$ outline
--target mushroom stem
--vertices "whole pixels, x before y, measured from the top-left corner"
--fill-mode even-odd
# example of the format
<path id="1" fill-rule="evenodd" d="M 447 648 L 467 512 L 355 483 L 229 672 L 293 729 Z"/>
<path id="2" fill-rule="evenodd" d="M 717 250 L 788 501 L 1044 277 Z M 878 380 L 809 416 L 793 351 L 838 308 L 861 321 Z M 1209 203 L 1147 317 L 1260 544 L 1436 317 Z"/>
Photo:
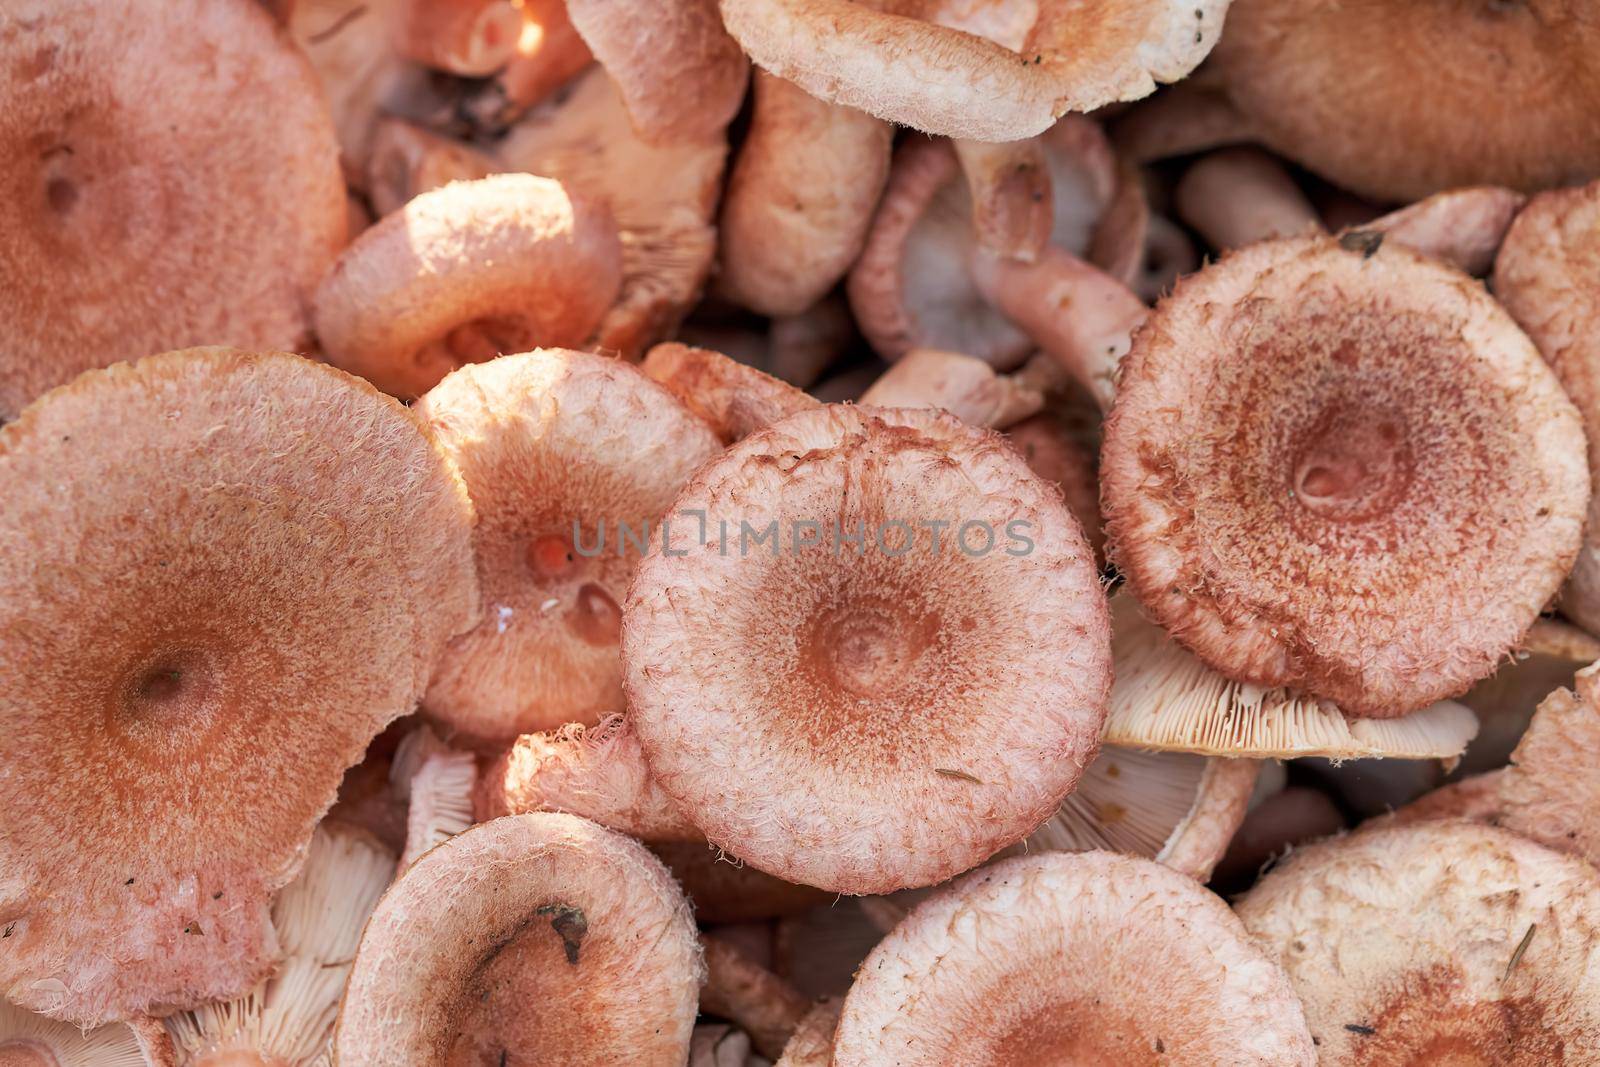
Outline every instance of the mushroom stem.
<path id="1" fill-rule="evenodd" d="M 997 143 L 958 139 L 951 142 L 964 174 L 973 206 L 973 224 L 979 245 L 996 256 L 1033 263 L 1050 239 L 1054 220 L 1054 207 L 1049 166 L 1042 143 L 1036 138 Z"/>
<path id="2" fill-rule="evenodd" d="M 397 28 L 396 49 L 404 56 L 430 67 L 463 77 L 481 77 L 491 74 L 509 62 L 515 54 L 522 27 L 522 16 L 509 0 L 410 0 L 408 10 Z"/>
<path id="3" fill-rule="evenodd" d="M 1022 264 L 977 252 L 971 259 L 972 276 L 985 297 L 1022 329 L 1072 377 L 1090 392 L 1103 411 L 1111 408 L 1117 365 L 1130 346 L 1131 333 L 1146 319 L 1149 310 L 1127 286 L 1060 247 L 1048 246 L 1036 264 Z"/>
<path id="4" fill-rule="evenodd" d="M 859 403 L 884 407 L 940 407 L 971 425 L 1000 430 L 1039 412 L 1044 407 L 1045 389 L 1066 377 L 1050 357 L 1036 356 L 1016 374 L 1002 375 L 986 362 L 964 355 L 931 349 L 914 349 L 897 361 L 862 394 Z"/>
<path id="5" fill-rule="evenodd" d="M 1228 100 L 1225 92 L 1198 76 L 1166 88 L 1138 104 L 1111 124 L 1111 136 L 1119 151 L 1133 163 L 1142 164 L 1255 140 L 1254 131 L 1250 123 Z"/>
<path id="6" fill-rule="evenodd" d="M 1249 146 L 1214 151 L 1190 166 L 1176 186 L 1174 194 L 1177 215 L 1201 234 L 1215 250 L 1227 250 L 1270 238 L 1322 231 L 1319 217 L 1286 168 L 1267 152 Z"/>
<path id="7" fill-rule="evenodd" d="M 858 337 L 848 306 L 840 296 L 834 294 L 797 315 L 777 317 L 772 321 L 769 333 L 768 368 L 772 376 L 806 390 L 820 380 L 824 372 L 844 354 Z"/>
<path id="8" fill-rule="evenodd" d="M 1359 234 L 1377 234 L 1454 266 L 1468 274 L 1480 277 L 1488 272 L 1512 222 L 1526 200 L 1522 194 L 1503 187 L 1485 186 L 1441 192 L 1344 232 L 1343 239 L 1350 239 Z"/>
<path id="9" fill-rule="evenodd" d="M 706 967 L 705 979 L 700 996 L 701 1011 L 734 1022 L 749 1034 L 757 1051 L 771 1060 L 781 1056 L 786 1045 L 812 1007 L 810 1001 L 786 981 L 757 963 L 736 947 L 715 937 L 702 935 L 700 940 Z"/>
<path id="10" fill-rule="evenodd" d="M 1200 881 L 1208 880 L 1245 816 L 1261 767 L 1260 760 L 1215 758 L 1207 760 L 1195 806 L 1181 825 L 1171 835 L 1168 846 L 1154 858 L 1161 863 Z"/>

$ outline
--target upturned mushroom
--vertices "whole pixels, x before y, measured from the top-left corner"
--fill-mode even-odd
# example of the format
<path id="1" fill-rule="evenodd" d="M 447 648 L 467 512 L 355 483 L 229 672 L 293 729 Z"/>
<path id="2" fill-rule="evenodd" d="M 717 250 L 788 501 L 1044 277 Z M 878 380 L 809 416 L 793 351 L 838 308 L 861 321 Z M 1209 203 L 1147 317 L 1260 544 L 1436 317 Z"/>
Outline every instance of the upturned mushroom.
<path id="1" fill-rule="evenodd" d="M 524 174 L 501 174 L 472 181 L 456 182 L 417 196 L 364 232 L 344 251 L 317 287 L 313 312 L 317 336 L 329 361 L 404 399 L 419 397 L 457 367 L 536 347 L 582 345 L 616 300 L 622 282 L 623 250 L 610 210 L 551 179 Z"/>
<path id="2" fill-rule="evenodd" d="M 622 599 L 650 532 L 694 469 L 721 449 L 714 434 L 666 391 L 628 363 L 597 355 L 550 348 L 469 366 L 447 377 L 415 407 L 463 479 L 479 516 L 474 536 L 483 609 L 472 628 L 452 641 L 437 667 L 423 703 L 427 713 L 470 746 L 494 746 L 527 732 L 575 721 L 592 721 L 622 704 L 622 676 L 618 658 Z"/>
<path id="3" fill-rule="evenodd" d="M 481 824 L 429 851 L 384 894 L 363 933 L 334 1034 L 335 1061 L 353 1067 L 404 1064 L 427 1067 L 449 1063 L 547 1062 L 582 1067 L 605 1067 L 624 1062 L 645 1067 L 680 1067 L 687 1057 L 702 974 L 701 952 L 687 902 L 667 871 L 639 843 L 570 815 L 528 813 Z"/>
<path id="4" fill-rule="evenodd" d="M 1263 686 L 1292 685 L 1362 717 L 1395 717 L 1466 690 L 1516 645 L 1562 582 L 1579 550 L 1589 479 L 1579 415 L 1529 341 L 1481 287 L 1457 273 L 1401 248 L 1351 249 L 1321 237 L 1259 242 L 1188 278 L 1156 310 L 1121 367 L 1102 454 L 1102 497 L 1111 551 L 1141 603 L 1169 633 L 1228 678 Z"/>
<path id="5" fill-rule="evenodd" d="M 0 994 L 17 1004 L 85 1025 L 241 995 L 268 974 L 281 950 L 268 917 L 272 896 L 296 876 L 318 818 L 333 802 L 343 774 L 387 723 L 413 709 L 447 640 L 468 625 L 476 610 L 469 499 L 420 421 L 391 399 L 338 370 L 291 355 L 212 349 L 170 353 L 88 374 L 38 400 L 0 432 L 0 494 L 11 504 L 0 524 L 0 710 L 10 769 L 0 777 L 0 851 L 8 858 L 0 892 Z"/>
<path id="6" fill-rule="evenodd" d="M 1323 1062 L 1357 1064 L 1501 1063 L 1512 1067 L 1587 1062 L 1600 1056 L 1600 978 L 1592 964 L 1600 914 L 1600 882 L 1593 867 L 1506 830 L 1446 819 L 1368 830 L 1296 851 L 1266 875 L 1237 905 L 1238 915 L 1260 946 L 1288 972 Z"/>
<path id="7" fill-rule="evenodd" d="M 1055 0 L 1020 7 L 994 2 L 958 4 L 940 0 L 915 0 L 887 5 L 840 0 L 720 0 L 725 25 L 757 64 L 818 96 L 929 133 L 988 142 L 1014 141 L 1039 134 L 1067 111 L 1088 111 L 1114 101 L 1141 98 L 1154 90 L 1157 82 L 1176 81 L 1190 72 L 1217 42 L 1228 0 L 1202 0 L 1184 5 L 1150 2 L 1127 4 L 1111 19 L 1098 11 Z"/>
<path id="8" fill-rule="evenodd" d="M 1495 264 L 1492 283 L 1495 294 L 1533 340 L 1576 405 L 1587 433 L 1591 475 L 1600 468 L 1600 343 L 1596 339 L 1596 324 L 1600 322 L 1600 298 L 1593 283 L 1600 261 L 1600 181 L 1583 187 L 1547 192 L 1535 196 L 1514 220 Z M 1600 510 L 1592 497 L 1585 540 L 1560 604 L 1564 613 L 1592 632 L 1600 632 Z"/>
<path id="9" fill-rule="evenodd" d="M 669 511 L 623 605 L 623 649 L 629 716 L 656 781 L 711 842 L 784 879 L 842 892 L 867 893 L 938 882 L 1017 841 L 1057 808 L 1095 752 L 1109 679 L 1109 625 L 1091 551 L 1058 497 L 997 437 L 931 412 L 829 406 L 792 416 L 744 439 L 701 468 Z M 810 799 L 801 806 L 775 801 L 800 792 Z M 720 634 L 713 643 L 688 635 Z"/>
<path id="10" fill-rule="evenodd" d="M 139 0 L 110 7 L 81 0 L 18 0 L 6 6 L 0 65 L 7 71 L 0 120 L 0 320 L 0 422 L 15 417 L 27 402 L 85 370 L 193 344 L 296 349 L 308 344 L 307 297 L 345 241 L 346 204 L 333 129 L 310 68 L 254 0 Z"/>
<path id="11" fill-rule="evenodd" d="M 1302 1012 L 1283 970 L 1259 950 L 1224 902 L 1182 875 L 1146 860 L 1094 852 L 1014 858 L 971 873 L 918 906 L 866 959 L 844 1003 L 833 1045 L 833 1067 L 875 1067 L 887 1063 L 1128 1063 L 1310 1065 L 1318 1061 Z"/>
<path id="12" fill-rule="evenodd" d="M 332 824 L 319 827 L 311 842 L 304 868 L 273 904 L 272 921 L 285 955 L 275 972 L 240 999 L 212 1003 L 167 1017 L 164 1022 L 185 1067 L 296 1067 L 327 1062 L 334 1021 L 363 926 L 395 873 L 395 855 L 357 829 Z"/>

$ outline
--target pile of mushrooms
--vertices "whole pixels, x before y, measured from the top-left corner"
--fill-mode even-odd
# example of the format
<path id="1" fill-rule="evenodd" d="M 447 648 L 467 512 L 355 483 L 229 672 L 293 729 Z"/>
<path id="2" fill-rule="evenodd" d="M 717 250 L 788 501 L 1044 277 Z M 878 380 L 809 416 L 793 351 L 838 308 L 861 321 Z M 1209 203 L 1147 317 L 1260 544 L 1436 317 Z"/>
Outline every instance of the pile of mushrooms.
<path id="1" fill-rule="evenodd" d="M 1317 4 L 1306 0 L 654 0 L 8 0 L 0 6 L 0 914 L 0 1064 L 18 1067 L 919 1067 L 1031 1065 L 1600 1064 L 1600 36 L 1600 15 L 1574 2 Z"/>

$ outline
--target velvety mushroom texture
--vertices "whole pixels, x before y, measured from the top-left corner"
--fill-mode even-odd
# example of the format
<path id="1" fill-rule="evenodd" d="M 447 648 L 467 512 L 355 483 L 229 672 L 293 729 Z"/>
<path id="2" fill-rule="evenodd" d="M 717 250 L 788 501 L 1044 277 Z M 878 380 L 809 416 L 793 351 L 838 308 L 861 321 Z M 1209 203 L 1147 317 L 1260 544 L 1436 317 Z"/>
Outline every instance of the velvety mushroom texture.
<path id="1" fill-rule="evenodd" d="M 1600 273 L 1600 186 L 1599 182 L 1580 188 L 1552 191 L 1535 196 L 1514 220 L 1494 265 L 1493 285 L 1495 293 L 1538 346 L 1578 408 L 1588 434 L 1591 475 L 1600 467 L 1600 326 L 1600 294 L 1594 280 Z M 1562 610 L 1590 631 L 1600 630 L 1600 514 L 1591 498 L 1587 537 L 1562 602 Z"/>
<path id="2" fill-rule="evenodd" d="M 0 308 L 0 420 L 14 417 L 30 399 L 90 368 L 195 344 L 296 348 L 307 342 L 306 298 L 346 238 L 346 201 L 332 124 L 311 69 L 254 0 L 137 0 L 110 6 L 78 0 L 18 0 L 7 5 L 0 40 L 5 104 L 0 113 Z"/>
<path id="3" fill-rule="evenodd" d="M 1108 103 L 1146 96 L 1159 81 L 1174 81 L 1189 73 L 1216 44 L 1228 0 L 1069 3 L 1055 0 L 1019 5 L 1000 0 L 959 3 L 948 0 L 892 0 L 865 4 L 849 0 L 720 0 L 726 26 L 758 65 L 822 98 L 858 108 L 885 119 L 931 133 L 991 142 L 1013 141 L 1038 134 L 1066 111 L 1088 111 Z"/>
<path id="4" fill-rule="evenodd" d="M 1600 13 L 1584 2 L 1549 0 L 1464 5 L 1448 0 L 1416 0 L 1407 4 L 1357 3 L 1328 4 L 1319 0 L 1234 0 L 1207 74 L 1244 118 L 1241 126 L 1280 152 L 1346 189 L 1381 200 L 1411 200 L 1448 188 L 1492 182 L 1528 191 L 1600 174 L 1600 69 L 1592 60 L 1600 44 Z"/>
<path id="5" fill-rule="evenodd" d="M 573 721 L 592 721 L 621 704 L 620 605 L 650 532 L 695 468 L 720 450 L 718 439 L 674 397 L 631 365 L 603 356 L 550 348 L 463 368 L 444 380 L 416 408 L 433 429 L 445 454 L 460 471 L 479 514 L 474 537 L 483 600 L 477 625 L 451 643 L 435 672 L 424 702 L 428 713 L 474 743 L 509 742 L 520 734 Z"/>
<path id="6" fill-rule="evenodd" d="M 416 418 L 360 380 L 297 356 L 214 349 L 171 353 L 90 373 L 42 398 L 0 432 L 0 493 L 10 504 L 0 525 L 0 713 L 9 768 L 0 778 L 0 850 L 7 858 L 0 890 L 0 993 L 13 1002 L 82 1024 L 238 995 L 268 973 L 280 950 L 267 915 L 272 894 L 295 876 L 318 818 L 334 801 L 343 773 L 389 721 L 412 710 L 447 639 L 466 626 L 476 609 L 468 498 Z"/>
<path id="7" fill-rule="evenodd" d="M 870 953 L 846 999 L 834 1040 L 833 1067 L 880 1067 L 886 1063 L 1032 1065 L 1155 1063 L 1179 1065 L 1310 1065 L 1318 1061 L 1302 1013 L 1283 971 L 1257 948 L 1223 901 L 1181 875 L 1150 861 L 1100 852 L 1016 858 L 973 872 L 920 905 Z"/>
<path id="8" fill-rule="evenodd" d="M 702 973 L 699 943 L 687 902 L 665 868 L 638 843 L 574 816 L 528 813 L 481 824 L 425 854 L 382 898 L 363 935 L 335 1032 L 335 1060 L 349 1066 L 556 1063 L 578 1067 L 611 1067 L 622 1062 L 647 1067 L 681 1067 L 687 1057 Z"/>
<path id="9" fill-rule="evenodd" d="M 1578 553 L 1589 475 L 1578 414 L 1527 338 L 1475 281 L 1402 248 L 1350 249 L 1322 237 L 1257 243 L 1188 278 L 1158 308 L 1124 360 L 1102 452 L 1102 493 L 1111 552 L 1146 610 L 1197 656 L 1229 678 L 1264 685 L 1294 685 L 1358 715 L 1392 717 L 1465 690 L 1513 648 L 1558 588 Z"/>
<path id="10" fill-rule="evenodd" d="M 949 878 L 1018 839 L 1056 810 L 1094 754 L 1109 684 L 1109 622 L 1091 551 L 1060 499 L 999 437 L 933 412 L 830 406 L 792 416 L 737 443 L 698 472 L 668 514 L 669 536 L 642 563 L 625 605 L 623 647 L 629 715 L 658 783 L 713 842 L 779 878 L 842 892 L 880 892 Z"/>
<path id="11" fill-rule="evenodd" d="M 500 174 L 471 181 L 455 182 L 419 195 L 360 235 L 340 257 L 316 289 L 314 317 L 318 338 L 330 362 L 365 377 L 387 391 L 406 399 L 418 397 L 456 367 L 543 345 L 579 345 L 590 337 L 617 297 L 622 279 L 622 246 L 610 210 L 550 179 L 526 174 Z"/>
<path id="12" fill-rule="evenodd" d="M 1256 939 L 1288 971 L 1324 1063 L 1359 1065 L 1491 1063 L 1512 1067 L 1595 1062 L 1600 1056 L 1600 980 L 1593 963 L 1600 916 L 1600 881 L 1590 864 L 1546 849 L 1510 831 L 1446 819 L 1366 831 L 1296 851 L 1238 903 L 1236 912 Z"/>

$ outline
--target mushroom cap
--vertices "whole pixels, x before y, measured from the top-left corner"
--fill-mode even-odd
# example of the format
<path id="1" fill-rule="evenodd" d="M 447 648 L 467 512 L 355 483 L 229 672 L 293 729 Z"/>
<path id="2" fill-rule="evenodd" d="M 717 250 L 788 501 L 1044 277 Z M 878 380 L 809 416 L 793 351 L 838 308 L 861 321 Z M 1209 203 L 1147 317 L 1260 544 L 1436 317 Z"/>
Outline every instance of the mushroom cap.
<path id="1" fill-rule="evenodd" d="M 423 1067 L 453 1063 L 533 1062 L 598 1067 L 626 1062 L 644 1067 L 681 1067 L 687 1056 L 703 968 L 697 934 L 687 902 L 665 868 L 637 842 L 573 816 L 543 813 L 509 816 L 475 826 L 423 855 L 381 899 L 362 937 L 334 1035 L 336 1062 L 354 1067 L 403 1063 Z"/>
<path id="2" fill-rule="evenodd" d="M 1048 410 L 1007 428 L 1006 435 L 1012 447 L 1020 453 L 1036 475 L 1057 486 L 1069 510 L 1078 521 L 1098 558 L 1103 558 L 1104 532 L 1100 509 L 1096 454 L 1075 436 L 1069 423 L 1057 413 Z"/>
<path id="3" fill-rule="evenodd" d="M 1537 346 L 1576 405 L 1588 434 L 1591 475 L 1600 467 L 1600 325 L 1600 295 L 1593 281 L 1600 272 L 1600 181 L 1583 187 L 1546 192 L 1533 197 L 1512 223 L 1494 264 L 1493 287 L 1495 294 Z M 1591 498 L 1586 538 L 1562 602 L 1562 611 L 1591 632 L 1600 631 L 1600 503 Z"/>
<path id="4" fill-rule="evenodd" d="M 786 880 L 851 894 L 940 882 L 1017 840 L 1055 811 L 1095 752 L 1110 676 L 1108 618 L 1091 551 L 1060 499 L 999 437 L 935 412 L 829 406 L 792 416 L 741 441 L 701 468 L 677 500 L 631 588 L 624 610 L 623 648 L 629 715 L 658 784 L 713 843 Z M 844 540 L 861 535 L 859 554 Z"/>
<path id="5" fill-rule="evenodd" d="M 756 72 L 750 128 L 730 174 L 720 216 L 720 272 L 716 288 L 734 302 L 765 315 L 797 315 L 812 307 L 842 278 L 859 255 L 889 173 L 893 127 L 857 110 L 817 99 L 793 84 L 764 72 Z"/>
<path id="6" fill-rule="evenodd" d="M 73 1025 L 38 1015 L 0 1000 L 0 1064 L 5 1067 L 170 1067 L 174 1063 L 172 1045 L 158 1022 L 140 1019 L 139 1024 L 109 1023 L 86 1032 Z"/>
<path id="7" fill-rule="evenodd" d="M 1187 753 L 1159 752 L 1104 746 L 1058 812 L 1010 850 L 1010 854 L 1102 849 L 1151 858 L 1203 882 L 1207 880 L 1245 816 L 1260 769 L 1259 760 L 1212 758 Z"/>
<path id="8" fill-rule="evenodd" d="M 1317 1061 L 1299 1006 L 1282 970 L 1262 954 L 1224 902 L 1186 877 L 1151 861 L 1101 852 L 1016 857 L 971 873 L 919 905 L 870 953 L 845 1001 L 834 1044 L 834 1067 L 874 1067 L 890 1062 L 1011 1064 L 1126 1063 L 1309 1065 Z"/>
<path id="9" fill-rule="evenodd" d="M 838 997 L 829 997 L 816 1004 L 801 1021 L 794 1034 L 790 1039 L 775 1067 L 830 1067 L 834 1033 L 844 1004 Z"/>
<path id="10" fill-rule="evenodd" d="M 1257 243 L 1185 279 L 1157 308 L 1122 364 L 1114 408 L 1106 423 L 1101 475 L 1110 551 L 1153 618 L 1204 661 L 1230 679 L 1267 686 L 1293 685 L 1360 716 L 1393 717 L 1466 690 L 1515 645 L 1559 587 L 1579 549 L 1589 478 L 1578 414 L 1527 338 L 1475 281 L 1401 247 L 1349 251 L 1330 239 L 1310 237 Z"/>
<path id="11" fill-rule="evenodd" d="M 1395 5 L 1329 4 L 1316 0 L 1235 0 L 1208 70 L 1225 84 L 1227 96 L 1265 143 L 1339 186 L 1379 200 L 1414 200 L 1444 189 L 1492 182 L 1527 191 L 1600 175 L 1600 112 L 1592 104 L 1600 93 L 1600 70 L 1592 61 L 1600 42 L 1600 14 L 1587 4 L 1561 0 L 1462 6 L 1442 0 Z"/>
<path id="12" fill-rule="evenodd" d="M 1396 825 L 1426 819 L 1461 819 L 1497 823 L 1503 810 L 1500 789 L 1507 772 L 1502 769 L 1468 777 L 1437 788 L 1388 815 L 1374 820 L 1374 825 Z"/>
<path id="13" fill-rule="evenodd" d="M 759 66 L 800 85 L 810 93 L 928 133 L 991 142 L 1013 141 L 1039 134 L 1066 111 L 1088 111 L 1114 101 L 1136 99 L 1154 91 L 1157 81 L 1177 81 L 1195 67 L 1217 42 L 1228 0 L 1204 0 L 1180 4 L 1156 0 L 1134 3 L 1084 5 L 1050 0 L 1017 8 L 1003 3 L 952 4 L 942 0 L 894 0 L 888 3 L 858 3 L 851 0 L 720 0 L 726 27 Z"/>
<path id="14" fill-rule="evenodd" d="M 683 405 L 706 422 L 724 444 L 730 444 L 786 416 L 819 406 L 819 401 L 782 380 L 713 350 L 671 342 L 654 346 L 640 366 L 644 373 L 672 393 Z"/>
<path id="15" fill-rule="evenodd" d="M 1381 216 L 1345 232 L 1348 240 L 1356 232 L 1378 234 L 1448 263 L 1469 274 L 1479 277 L 1489 272 L 1509 228 L 1527 200 L 1521 193 L 1493 185 L 1443 191 Z"/>
<path id="16" fill-rule="evenodd" d="M 1600 640 L 1569 624 L 1552 618 L 1542 617 L 1531 628 L 1524 643 L 1490 677 L 1478 683 L 1459 700 L 1473 709 L 1480 721 L 1480 730 L 1456 766 L 1456 776 L 1477 774 L 1506 766 L 1541 702 L 1557 689 L 1574 686 L 1576 671 L 1600 659 Z"/>
<path id="17" fill-rule="evenodd" d="M 597 67 L 573 81 L 561 94 L 525 115 L 497 146 L 496 155 L 505 168 L 546 175 L 609 207 L 619 229 L 623 248 L 623 278 L 620 294 L 599 325 L 589 347 L 615 351 L 635 361 L 653 344 L 667 338 L 698 297 L 713 261 L 717 238 L 713 222 L 728 149 L 722 137 L 650 145 L 635 134 L 617 91 L 604 70 Z"/>
<path id="18" fill-rule="evenodd" d="M 605 205 L 573 193 L 558 181 L 526 174 L 499 174 L 423 192 L 361 234 L 342 254 L 315 290 L 314 316 L 318 338 L 329 361 L 405 399 L 418 397 L 459 366 L 542 345 L 579 345 L 589 338 L 620 292 L 623 254 L 615 223 Z"/>
<path id="19" fill-rule="evenodd" d="M 1600 879 L 1591 865 L 1545 848 L 1509 831 L 1462 821 L 1442 820 L 1364 831 L 1296 851 L 1236 904 L 1237 913 L 1258 943 L 1288 971 L 1325 1064 L 1496 1063 L 1510 1067 L 1591 1062 L 1600 1056 L 1600 975 L 1593 963 L 1600 922 Z"/>
<path id="20" fill-rule="evenodd" d="M 715 0 L 622 0 L 566 0 L 570 20 L 618 88 L 636 130 L 651 143 L 691 142 L 718 139 L 742 106 L 750 67 L 739 45 L 724 29 Z"/>
<path id="21" fill-rule="evenodd" d="M 894 363 L 859 398 L 860 404 L 900 408 L 930 407 L 944 410 L 972 426 L 1002 430 L 1042 410 L 1046 400 L 1039 372 L 1055 372 L 1055 365 L 1045 357 L 1016 375 L 998 375 L 992 365 L 970 356 L 934 349 L 912 349 Z"/>
<path id="22" fill-rule="evenodd" d="M 267 916 L 271 895 L 295 877 L 318 819 L 334 801 L 343 773 L 388 722 L 413 708 L 447 639 L 468 624 L 476 609 L 468 497 L 417 418 L 357 378 L 296 356 L 215 349 L 169 353 L 87 374 L 41 398 L 0 433 L 0 493 L 9 505 L 0 524 L 0 708 L 9 770 L 0 777 L 0 923 L 10 932 L 0 962 L 0 993 L 17 1004 L 83 1024 L 237 995 L 268 973 L 279 950 Z"/>
<path id="23" fill-rule="evenodd" d="M 1559 851 L 1574 853 L 1600 865 L 1600 776 L 1596 776 L 1593 761 L 1600 748 L 1600 694 L 1597 690 L 1599 665 L 1592 665 L 1577 674 L 1576 692 L 1559 688 L 1542 701 L 1512 756 L 1512 765 L 1503 771 L 1500 787 L 1501 824 Z"/>
<path id="24" fill-rule="evenodd" d="M 897 150 L 888 181 L 861 255 L 848 278 L 848 296 L 863 334 L 879 354 L 893 360 L 912 348 L 929 347 L 965 353 L 1004 368 L 1016 364 L 1035 348 L 1033 342 L 987 301 L 969 273 L 968 261 L 977 249 L 971 194 L 949 142 L 909 137 Z M 1050 243 L 1126 270 L 1124 242 L 1110 236 L 1113 228 L 1129 228 L 1128 182 L 1097 123 L 1080 116 L 1067 116 L 1041 136 L 1053 199 Z"/>
<path id="25" fill-rule="evenodd" d="M 1125 592 L 1111 597 L 1115 678 L 1103 739 L 1106 743 L 1147 749 L 1241 757 L 1293 757 L 1426 759 L 1459 757 L 1479 731 L 1472 709 L 1448 699 L 1395 719 L 1348 719 L 1335 704 L 1286 689 L 1233 682 L 1203 664 L 1142 615 L 1137 601 Z"/>
<path id="26" fill-rule="evenodd" d="M 601 355 L 547 349 L 468 366 L 444 379 L 416 407 L 463 478 L 479 515 L 474 537 L 483 610 L 474 627 L 454 640 L 438 664 L 423 704 L 428 714 L 474 745 L 507 742 L 524 733 L 573 721 L 593 721 L 621 704 L 620 606 L 646 537 L 695 468 L 721 449 L 715 435 L 666 391 L 630 365 Z"/>
<path id="27" fill-rule="evenodd" d="M 306 298 L 345 240 L 346 204 L 332 125 L 310 68 L 265 10 L 250 0 L 135 0 L 112 7 L 78 0 L 17 0 L 7 5 L 0 63 L 8 72 L 0 123 L 0 317 L 7 325 L 0 343 L 0 421 L 15 417 L 28 401 L 88 369 L 187 345 L 221 343 L 267 348 L 298 348 L 307 342 Z"/>

